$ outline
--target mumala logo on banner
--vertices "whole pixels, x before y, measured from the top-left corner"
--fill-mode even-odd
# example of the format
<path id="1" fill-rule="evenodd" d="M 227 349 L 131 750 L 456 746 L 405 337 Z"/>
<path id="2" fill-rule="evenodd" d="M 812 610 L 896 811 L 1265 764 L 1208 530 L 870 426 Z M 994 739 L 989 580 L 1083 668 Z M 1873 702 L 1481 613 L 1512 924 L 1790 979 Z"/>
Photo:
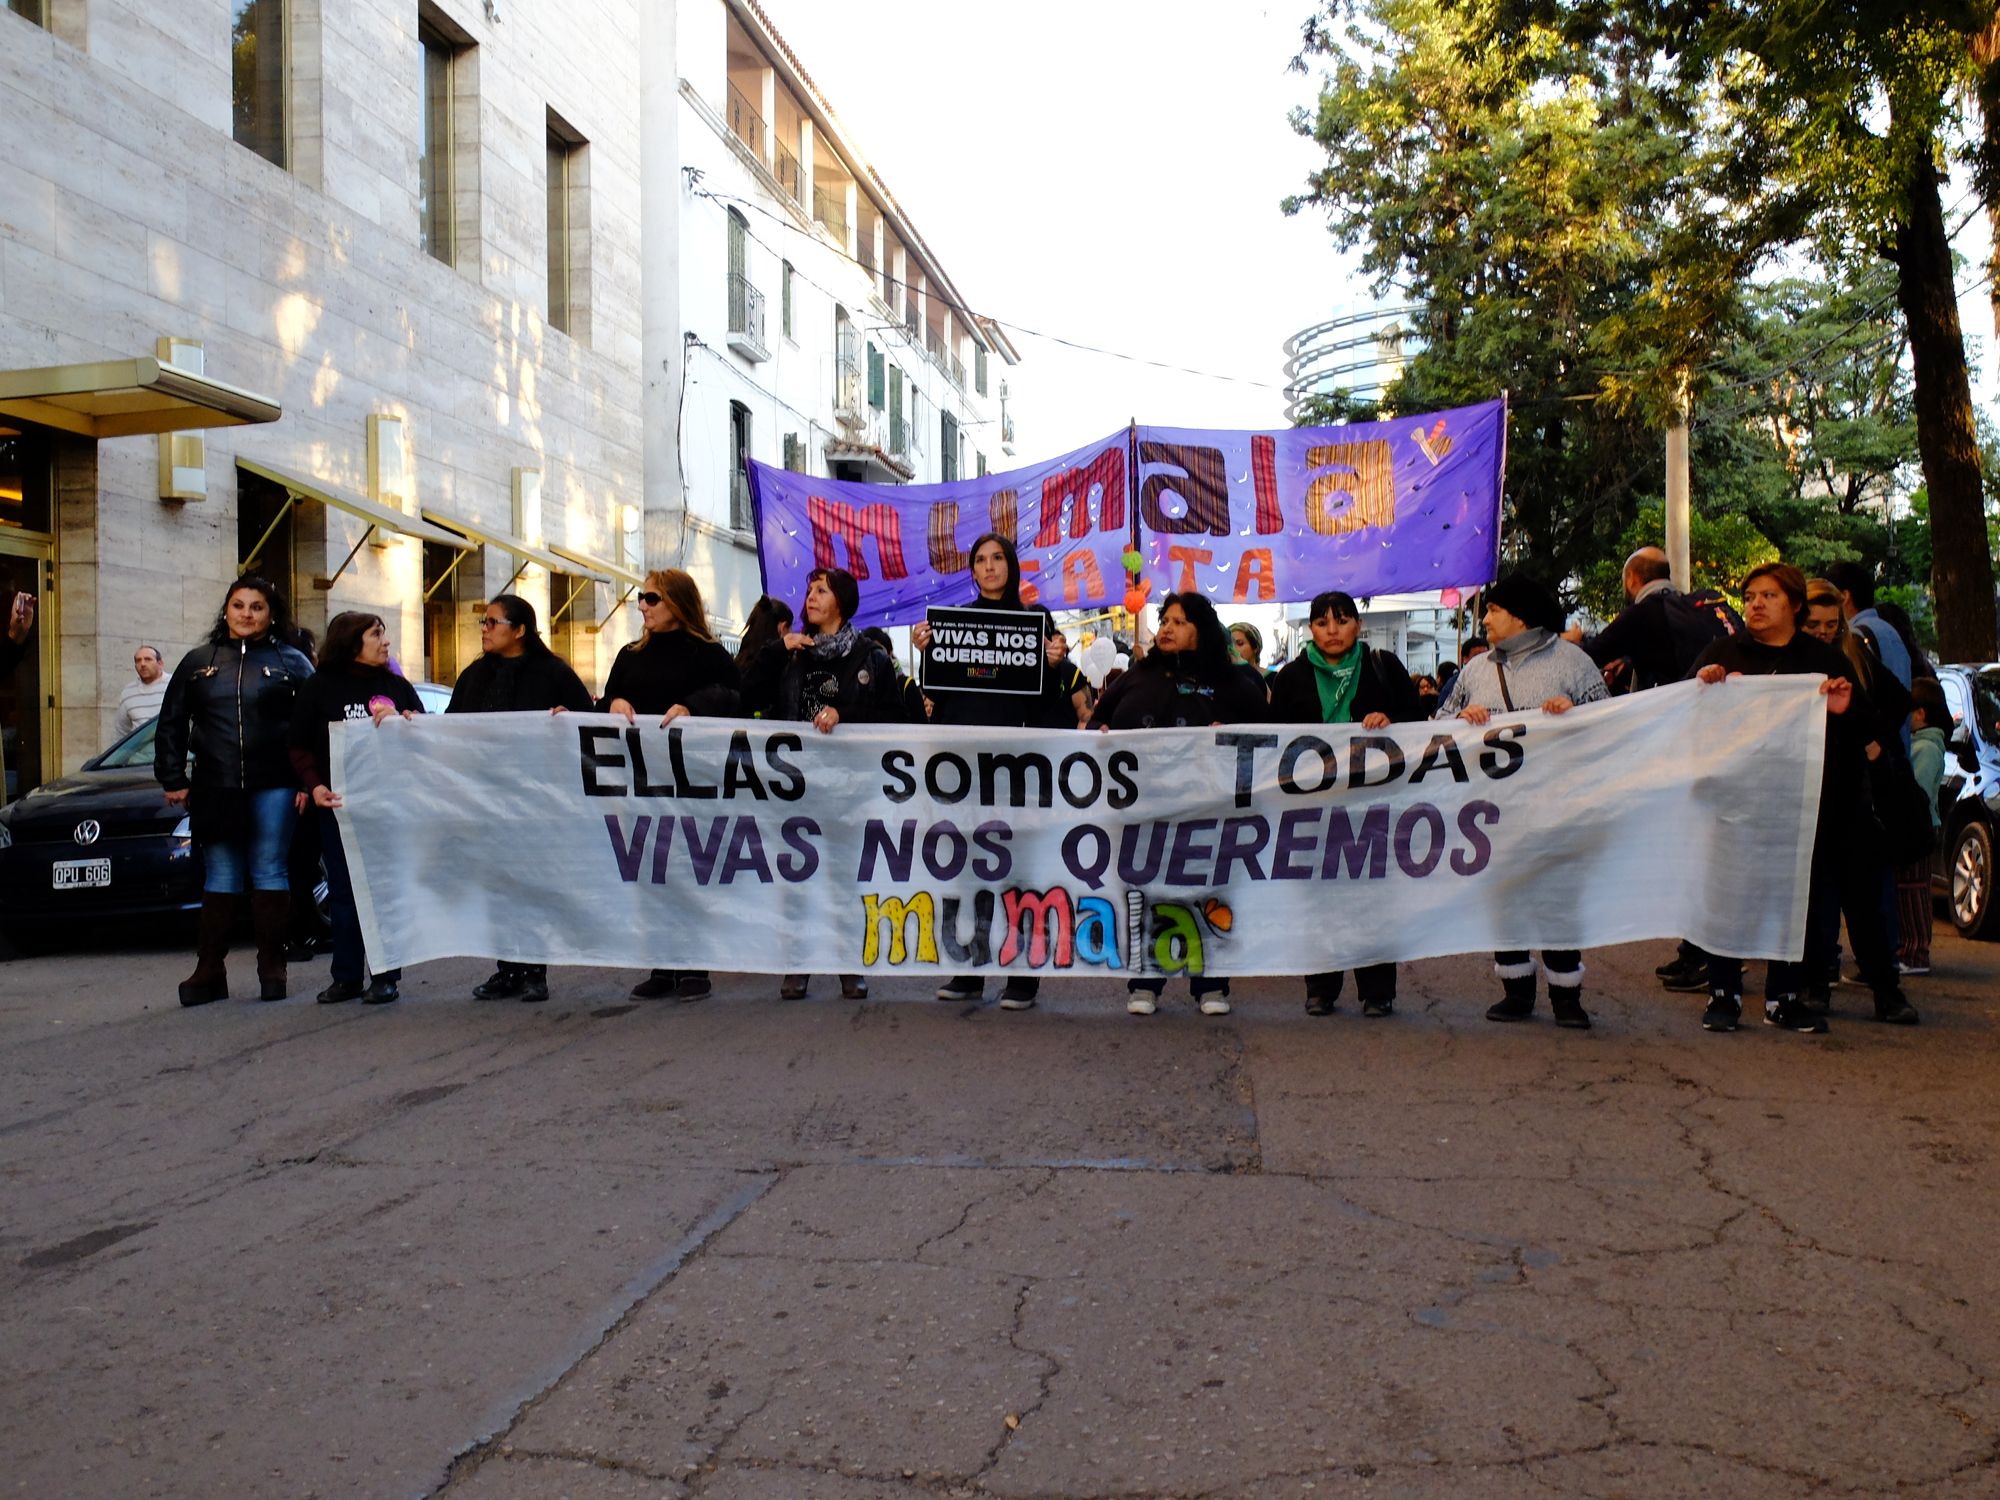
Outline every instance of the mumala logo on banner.
<path id="1" fill-rule="evenodd" d="M 927 690 L 952 690 L 1034 695 L 1041 692 L 1044 666 L 1043 615 L 1034 611 L 999 611 L 976 609 L 932 608 L 927 615 L 933 642 L 924 658 L 922 685 Z"/>
<path id="2" fill-rule="evenodd" d="M 790 724 L 686 718 L 664 728 L 605 715 L 473 714 L 333 725 L 333 781 L 370 963 L 376 970 L 461 954 L 533 962 L 791 972 L 1292 975 L 1467 951 L 1575 947 L 1681 935 L 1711 952 L 1793 959 L 1804 949 L 1806 890 L 1827 715 L 1814 678 L 1774 677 L 1676 685 L 1550 716 L 1537 711 L 1384 728 L 1258 724 L 1117 733 L 849 724 L 826 736 Z"/>

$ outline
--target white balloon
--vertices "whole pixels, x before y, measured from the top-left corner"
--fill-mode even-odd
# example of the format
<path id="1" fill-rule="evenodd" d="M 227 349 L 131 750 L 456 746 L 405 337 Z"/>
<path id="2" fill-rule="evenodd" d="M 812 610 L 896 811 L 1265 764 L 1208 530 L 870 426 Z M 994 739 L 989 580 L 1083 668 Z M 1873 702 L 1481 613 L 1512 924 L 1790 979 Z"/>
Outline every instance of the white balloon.
<path id="1" fill-rule="evenodd" d="M 1078 667 L 1094 687 L 1101 686 L 1104 677 L 1112 667 L 1115 654 L 1115 646 L 1108 636 L 1098 635 L 1078 655 Z"/>
<path id="2" fill-rule="evenodd" d="M 1112 667 L 1121 671 L 1128 669 L 1130 665 L 1130 658 L 1128 654 L 1121 652 L 1117 652 L 1113 660 Z"/>

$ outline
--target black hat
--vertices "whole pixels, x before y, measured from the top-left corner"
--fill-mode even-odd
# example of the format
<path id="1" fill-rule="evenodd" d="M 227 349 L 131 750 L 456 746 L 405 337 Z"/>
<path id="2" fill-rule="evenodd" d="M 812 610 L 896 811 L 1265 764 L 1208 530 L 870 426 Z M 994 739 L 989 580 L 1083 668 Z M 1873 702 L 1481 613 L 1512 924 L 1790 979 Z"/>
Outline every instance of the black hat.
<path id="1" fill-rule="evenodd" d="M 1560 633 L 1565 623 L 1565 613 L 1556 595 L 1540 582 L 1525 574 L 1517 572 L 1495 582 L 1483 592 L 1483 604 L 1496 605 L 1531 628 L 1539 627 Z"/>

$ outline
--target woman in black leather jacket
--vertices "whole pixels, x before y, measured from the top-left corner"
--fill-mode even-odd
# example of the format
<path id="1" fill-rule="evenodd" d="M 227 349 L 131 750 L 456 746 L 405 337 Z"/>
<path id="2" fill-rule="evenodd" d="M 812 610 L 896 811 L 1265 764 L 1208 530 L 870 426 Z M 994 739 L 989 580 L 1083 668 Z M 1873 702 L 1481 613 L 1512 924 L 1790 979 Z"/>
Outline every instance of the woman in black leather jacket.
<path id="1" fill-rule="evenodd" d="M 288 847 L 302 798 L 288 752 L 289 726 L 298 689 L 313 673 L 307 658 L 286 642 L 291 625 L 287 603 L 274 584 L 254 574 L 234 581 L 207 641 L 187 653 L 175 669 L 164 697 L 156 737 L 155 773 L 170 804 L 187 807 L 206 870 L 194 973 L 178 989 L 182 1006 L 195 1006 L 228 997 L 224 958 L 241 894 L 250 892 L 261 1000 L 286 997 L 286 929 L 289 904 Z"/>

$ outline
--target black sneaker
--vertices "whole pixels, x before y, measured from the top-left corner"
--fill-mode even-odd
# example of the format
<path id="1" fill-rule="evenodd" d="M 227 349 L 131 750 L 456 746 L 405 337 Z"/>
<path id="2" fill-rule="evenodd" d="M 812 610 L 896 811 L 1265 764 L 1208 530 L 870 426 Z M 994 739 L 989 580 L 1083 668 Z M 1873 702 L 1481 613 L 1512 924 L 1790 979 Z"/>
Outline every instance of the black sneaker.
<path id="1" fill-rule="evenodd" d="M 377 977 L 372 979 L 362 1002 L 367 1005 L 379 1005 L 397 1002 L 400 997 L 399 985 L 396 980 Z"/>
<path id="2" fill-rule="evenodd" d="M 1708 970 L 1706 964 L 1690 964 L 1678 968 L 1672 973 L 1661 976 L 1662 985 L 1668 992 L 1685 993 L 1706 992 L 1709 988 Z"/>
<path id="3" fill-rule="evenodd" d="M 1804 1034 L 1826 1034 L 1829 1028 L 1825 1018 L 1810 1011 L 1796 995 L 1786 995 L 1766 1002 L 1765 1020 L 1767 1025 Z"/>
<path id="4" fill-rule="evenodd" d="M 1016 1011 L 1034 1008 L 1037 1003 L 1038 984 L 1032 980 L 1010 979 L 1002 989 L 998 1002 L 1000 1009 Z"/>
<path id="5" fill-rule="evenodd" d="M 1711 999 L 1700 1020 L 1703 1030 L 1714 1032 L 1731 1032 L 1739 1029 L 1741 1013 L 1741 1001 L 1739 996 L 1716 991 L 1712 993 Z"/>
<path id="6" fill-rule="evenodd" d="M 684 1003 L 704 1000 L 714 992 L 708 971 L 685 971 L 680 975 L 674 991 L 676 1001 Z"/>
<path id="7" fill-rule="evenodd" d="M 680 977 L 679 971 L 665 970 L 653 970 L 648 978 L 634 985 L 629 993 L 629 998 L 636 1000 L 657 1000 L 674 998 Z"/>
<path id="8" fill-rule="evenodd" d="M 981 976 L 958 976 L 948 981 L 936 991 L 936 998 L 942 1002 L 978 1002 L 983 996 L 984 982 Z"/>
<path id="9" fill-rule="evenodd" d="M 1831 1001 L 1830 987 L 1823 983 L 1812 985 L 1799 1002 L 1809 1012 L 1823 1016 L 1830 1013 Z"/>
<path id="10" fill-rule="evenodd" d="M 1919 1024 L 1920 1016 L 1898 989 L 1883 995 L 1877 995 L 1874 1000 L 1874 1019 L 1885 1024 L 1911 1026 Z"/>
<path id="11" fill-rule="evenodd" d="M 472 998 L 478 1001 L 487 1001 L 507 999 L 520 995 L 525 981 L 523 973 L 516 967 L 508 965 L 500 968 L 491 976 L 472 990 Z"/>
<path id="12" fill-rule="evenodd" d="M 362 996 L 364 987 L 356 982 L 336 980 L 319 992 L 316 998 L 318 1003 L 324 1005 L 344 1003 Z"/>
<path id="13" fill-rule="evenodd" d="M 1667 978 L 1683 969 L 1687 963 L 1683 955 L 1678 954 L 1667 962 L 1658 966 L 1654 970 L 1656 977 L 1663 979 Z"/>
<path id="14" fill-rule="evenodd" d="M 1394 999 L 1369 999 L 1362 1002 L 1361 1013 L 1364 1018 L 1381 1018 L 1391 1016 L 1394 1011 Z"/>
<path id="15" fill-rule="evenodd" d="M 539 970 L 521 975 L 517 992 L 519 1000 L 524 1003 L 544 1003 L 550 998 L 545 971 Z"/>

